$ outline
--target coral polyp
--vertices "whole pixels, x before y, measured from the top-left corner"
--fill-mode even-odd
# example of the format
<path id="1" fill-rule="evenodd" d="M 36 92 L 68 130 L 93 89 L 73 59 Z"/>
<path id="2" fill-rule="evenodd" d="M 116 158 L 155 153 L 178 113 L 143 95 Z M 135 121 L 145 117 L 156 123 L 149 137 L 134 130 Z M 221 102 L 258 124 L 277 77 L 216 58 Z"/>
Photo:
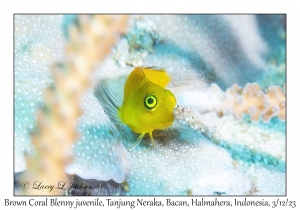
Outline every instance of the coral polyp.
<path id="1" fill-rule="evenodd" d="M 284 90 L 278 86 L 271 86 L 265 91 L 256 83 L 251 84 L 247 84 L 244 88 L 239 87 L 237 84 L 233 84 L 231 88 L 226 89 L 226 91 L 222 91 L 216 84 L 212 84 L 208 89 L 200 91 L 186 92 L 181 93 L 181 99 L 182 105 L 192 107 L 196 109 L 200 108 L 200 113 L 205 113 L 213 111 L 217 113 L 220 117 L 229 114 L 233 114 L 237 119 L 241 119 L 243 116 L 243 114 L 248 114 L 252 122 L 257 123 L 261 118 L 263 122 L 268 123 L 272 117 L 278 117 L 281 121 L 285 121 L 286 117 L 286 94 Z M 203 103 L 204 100 L 209 100 L 213 103 L 209 103 L 205 108 L 205 102 L 203 106 Z"/>
<path id="2" fill-rule="evenodd" d="M 115 15 L 15 15 L 15 70 L 14 117 L 15 177 L 19 182 L 24 173 L 29 180 L 40 179 L 49 182 L 65 177 L 70 180 L 92 185 L 93 189 L 51 192 L 55 194 L 78 195 L 286 195 L 286 169 L 286 88 L 286 67 L 285 62 L 286 43 L 285 15 L 131 15 L 128 21 L 128 30 L 114 34 L 125 25 L 121 16 Z M 97 87 L 103 85 L 113 92 L 112 97 L 122 102 L 124 98 L 124 87 L 131 72 L 138 66 L 164 69 L 171 79 L 165 88 L 171 92 L 177 100 L 171 100 L 172 112 L 162 111 L 158 117 L 174 116 L 171 124 L 161 130 L 154 128 L 150 135 L 145 134 L 142 141 L 135 147 L 131 147 L 139 134 L 126 125 L 115 122 L 99 100 Z M 159 109 L 160 98 L 150 91 L 142 100 L 142 106 L 147 106 L 147 114 Z M 149 146 L 152 136 L 155 140 L 156 147 Z M 40 190 L 38 194 L 49 195 L 48 191 Z M 16 195 L 20 193 L 20 187 L 15 186 Z M 36 115 L 38 110 L 42 110 L 42 114 Z"/>

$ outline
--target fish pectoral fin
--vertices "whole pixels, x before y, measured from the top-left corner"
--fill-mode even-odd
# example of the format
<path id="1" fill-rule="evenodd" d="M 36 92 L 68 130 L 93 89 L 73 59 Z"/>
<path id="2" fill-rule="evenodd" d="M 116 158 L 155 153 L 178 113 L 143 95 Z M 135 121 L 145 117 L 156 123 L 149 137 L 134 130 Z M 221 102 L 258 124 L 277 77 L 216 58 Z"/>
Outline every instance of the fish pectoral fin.
<path id="1" fill-rule="evenodd" d="M 153 137 L 152 131 L 150 132 L 149 133 L 149 137 L 150 135 L 151 142 L 153 146 L 156 146 L 156 143 Z"/>
<path id="2" fill-rule="evenodd" d="M 145 134 L 146 133 L 142 133 L 137 139 L 135 142 L 130 148 L 134 148 L 134 147 L 138 146 Z"/>

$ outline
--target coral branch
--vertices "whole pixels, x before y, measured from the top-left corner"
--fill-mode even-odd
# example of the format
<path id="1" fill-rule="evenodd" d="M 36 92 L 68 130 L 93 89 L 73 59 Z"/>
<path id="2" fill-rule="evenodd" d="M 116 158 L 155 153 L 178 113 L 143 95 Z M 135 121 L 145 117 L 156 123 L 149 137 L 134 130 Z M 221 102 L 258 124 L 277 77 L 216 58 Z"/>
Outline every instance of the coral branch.
<path id="1" fill-rule="evenodd" d="M 197 92 L 185 92 L 180 95 L 180 101 L 182 105 L 191 107 L 197 109 L 202 113 L 210 112 L 211 111 L 215 111 L 220 117 L 228 114 L 232 114 L 238 119 L 242 118 L 243 114 L 249 114 L 252 122 L 258 122 L 261 116 L 263 122 L 269 122 L 271 118 L 277 116 L 281 121 L 285 121 L 286 116 L 285 113 L 285 106 L 286 98 L 285 87 L 283 91 L 279 86 L 270 86 L 265 92 L 258 84 L 255 83 L 251 84 L 247 84 L 243 89 L 236 84 L 234 84 L 224 92 L 217 85 L 213 84 L 205 91 Z"/>
<path id="2" fill-rule="evenodd" d="M 125 30 L 128 16 L 108 16 L 104 15 L 90 16 L 83 15 L 78 16 L 79 26 L 71 25 L 69 42 L 66 47 L 67 63 L 53 65 L 52 69 L 54 86 L 45 90 L 45 104 L 44 109 L 40 110 L 37 115 L 38 125 L 38 131 L 32 134 L 32 141 L 36 149 L 37 153 L 35 157 L 30 157 L 26 155 L 27 170 L 21 180 L 22 184 L 26 181 L 30 182 L 32 186 L 23 193 L 34 195 L 41 194 L 58 195 L 64 193 L 56 187 L 60 181 L 67 182 L 67 178 L 64 169 L 72 160 L 69 155 L 71 151 L 71 145 L 75 143 L 78 138 L 78 134 L 76 130 L 75 122 L 81 114 L 80 101 L 84 93 L 91 86 L 90 81 L 91 73 L 95 68 L 96 64 L 105 58 L 116 38 L 116 34 Z M 47 191 L 34 189 L 34 187 L 51 186 L 55 186 L 52 190 Z"/>

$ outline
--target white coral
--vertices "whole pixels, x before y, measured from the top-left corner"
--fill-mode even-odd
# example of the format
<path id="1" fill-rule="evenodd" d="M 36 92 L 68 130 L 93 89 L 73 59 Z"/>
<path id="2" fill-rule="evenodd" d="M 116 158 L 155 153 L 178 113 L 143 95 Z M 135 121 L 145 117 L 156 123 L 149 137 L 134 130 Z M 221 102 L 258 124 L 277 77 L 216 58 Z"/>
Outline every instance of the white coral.
<path id="1" fill-rule="evenodd" d="M 234 84 L 224 92 L 216 84 L 212 84 L 208 89 L 202 91 L 192 92 L 182 92 L 179 96 L 179 102 L 184 106 L 194 108 L 198 110 L 202 113 L 213 111 L 217 112 L 219 116 L 230 114 L 232 114 L 238 119 L 242 118 L 243 114 L 249 114 L 252 122 L 258 122 L 261 116 L 263 122 L 269 122 L 272 117 L 277 116 L 281 121 L 285 121 L 285 107 L 286 93 L 278 86 L 270 86 L 265 93 L 258 84 L 255 83 L 251 84 L 247 84 L 243 89 L 236 84 Z"/>

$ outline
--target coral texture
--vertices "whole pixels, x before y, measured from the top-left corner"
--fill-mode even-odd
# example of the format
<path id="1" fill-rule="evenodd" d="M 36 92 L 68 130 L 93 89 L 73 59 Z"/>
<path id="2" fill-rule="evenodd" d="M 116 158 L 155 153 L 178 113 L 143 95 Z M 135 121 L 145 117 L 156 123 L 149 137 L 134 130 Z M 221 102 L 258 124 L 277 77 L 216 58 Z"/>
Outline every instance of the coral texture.
<path id="1" fill-rule="evenodd" d="M 270 106 L 281 104 L 272 98 L 272 92 L 266 89 L 272 85 L 276 84 L 282 87 L 285 82 L 285 27 L 282 23 L 285 15 L 237 15 L 233 16 L 221 15 L 140 15 L 131 17 L 129 30 L 115 46 L 115 51 L 97 65 L 101 58 L 95 55 L 106 55 L 110 47 L 105 52 L 82 50 L 95 45 L 92 40 L 85 40 L 97 24 L 90 27 L 79 27 L 80 37 L 67 31 L 77 31 L 75 25 L 80 26 L 88 20 L 94 20 L 90 16 L 26 15 L 16 15 L 15 24 L 15 172 L 27 173 L 24 157 L 24 151 L 32 158 L 37 153 L 42 155 L 32 143 L 29 135 L 36 127 L 35 111 L 41 106 L 49 102 L 42 97 L 43 90 L 50 85 L 56 88 L 57 77 L 51 78 L 52 63 L 65 63 L 59 67 L 66 71 L 59 71 L 67 80 L 69 71 L 67 63 L 72 63 L 72 68 L 83 70 L 95 70 L 90 77 L 85 90 L 76 102 L 83 112 L 74 126 L 79 140 L 69 144 L 71 149 L 66 151 L 66 159 L 74 159 L 65 169 L 71 179 L 85 183 L 91 183 L 95 187 L 87 193 L 93 195 L 211 195 L 222 192 L 228 195 L 285 195 L 285 122 L 281 122 L 277 117 L 271 117 L 269 123 L 252 123 L 248 114 L 239 120 L 226 113 L 234 114 L 235 100 L 244 97 L 255 106 L 262 102 L 258 96 L 249 97 L 237 88 L 233 88 L 231 93 L 211 89 L 211 84 L 215 83 L 224 90 L 235 83 L 242 87 L 249 83 L 257 83 L 267 91 L 262 91 L 265 100 L 269 100 Z M 153 66 L 164 68 L 171 77 L 169 88 L 174 94 L 179 104 L 175 110 L 176 116 L 174 126 L 167 130 L 154 132 L 156 147 L 149 145 L 150 139 L 146 135 L 138 147 L 130 149 L 137 136 L 124 125 L 114 125 L 104 111 L 94 92 L 93 83 L 104 83 L 118 95 L 123 96 L 123 86 L 129 73 L 133 70 L 132 65 Z M 75 36 L 80 40 L 78 44 L 81 48 L 72 47 L 64 48 L 67 42 L 72 42 Z M 188 99 L 185 106 L 180 94 L 191 90 L 195 95 L 184 94 L 183 98 Z M 247 113 L 251 107 L 245 103 L 239 113 Z M 73 195 L 84 195 L 84 190 L 68 192 Z M 221 118 L 216 115 L 217 109 L 225 115 Z M 285 100 L 285 90 L 282 95 L 280 101 Z M 45 195 L 50 193 L 45 190 L 41 191 Z M 86 71 L 78 71 L 79 75 Z M 191 109 L 194 103 L 195 110 Z"/>
<path id="2" fill-rule="evenodd" d="M 42 186 L 49 186 L 55 183 L 66 182 L 67 178 L 65 172 L 65 167 L 72 161 L 72 156 L 69 155 L 71 151 L 72 145 L 78 138 L 78 133 L 75 123 L 82 112 L 80 106 L 80 100 L 90 85 L 91 72 L 95 69 L 95 65 L 106 56 L 115 40 L 115 34 L 124 31 L 128 17 L 124 16 L 118 16 L 114 17 L 108 16 L 82 16 L 78 17 L 79 25 L 70 27 L 69 38 L 69 42 L 66 47 L 66 51 L 68 59 L 66 63 L 54 65 L 52 69 L 54 85 L 45 91 L 45 105 L 43 109 L 38 112 L 38 130 L 32 134 L 32 141 L 37 153 L 34 157 L 26 156 L 27 170 L 21 179 L 22 182 L 27 181 L 33 183 L 33 187 L 38 187 L 39 183 L 35 180 L 42 180 Z M 25 193 L 30 195 L 37 194 L 45 194 L 45 192 L 37 190 L 33 188 L 29 188 Z M 60 190 L 56 188 L 49 190 L 49 194 L 56 195 L 63 194 Z"/>
<path id="3" fill-rule="evenodd" d="M 185 106 L 194 108 L 200 110 L 201 113 L 204 113 L 214 111 L 220 116 L 229 114 L 233 114 L 237 119 L 241 119 L 244 114 L 249 114 L 252 122 L 258 122 L 261 116 L 262 121 L 266 123 L 270 121 L 271 118 L 277 116 L 280 120 L 285 121 L 286 108 L 286 93 L 278 86 L 270 86 L 265 93 L 258 84 L 255 83 L 251 84 L 247 84 L 243 89 L 236 84 L 234 84 L 224 92 L 215 84 L 212 84 L 208 89 L 201 91 L 189 92 L 185 92 L 181 93 L 181 103 Z M 210 101 L 207 103 L 203 101 Z"/>

